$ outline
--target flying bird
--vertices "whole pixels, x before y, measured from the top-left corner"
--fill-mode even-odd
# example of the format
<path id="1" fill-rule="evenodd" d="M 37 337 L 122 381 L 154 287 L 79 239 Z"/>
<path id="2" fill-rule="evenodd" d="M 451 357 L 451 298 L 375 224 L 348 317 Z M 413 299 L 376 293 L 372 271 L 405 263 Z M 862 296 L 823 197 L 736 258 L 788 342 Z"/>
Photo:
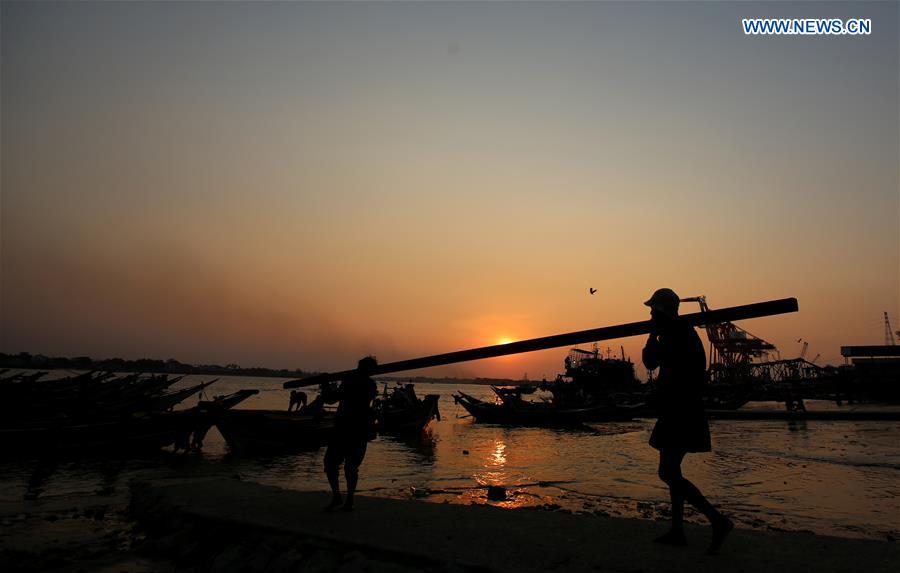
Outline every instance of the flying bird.
<path id="1" fill-rule="evenodd" d="M 595 294 L 597 291 L 597 290 L 591 287 L 590 289 L 589 287 L 589 291 L 591 295 Z"/>

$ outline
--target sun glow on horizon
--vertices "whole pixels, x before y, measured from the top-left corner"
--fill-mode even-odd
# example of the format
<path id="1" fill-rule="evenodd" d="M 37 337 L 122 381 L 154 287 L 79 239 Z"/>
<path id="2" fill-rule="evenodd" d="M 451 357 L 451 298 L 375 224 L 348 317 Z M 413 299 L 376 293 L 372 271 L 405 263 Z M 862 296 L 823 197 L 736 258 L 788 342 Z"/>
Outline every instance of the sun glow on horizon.
<path id="1" fill-rule="evenodd" d="M 864 9 L 884 24 L 849 49 L 844 41 L 760 43 L 730 32 L 709 37 L 710 25 L 739 18 L 743 7 L 680 3 L 667 9 L 592 2 L 578 8 L 506 4 L 489 9 L 470 3 L 270 3 L 256 9 L 170 3 L 2 3 L 2 185 L 0 228 L 0 353 L 145 359 L 340 372 L 368 353 L 387 361 L 522 342 L 562 333 L 647 320 L 646 298 L 663 285 L 684 296 L 706 294 L 713 309 L 794 296 L 801 312 L 748 321 L 747 328 L 785 353 L 799 352 L 801 336 L 821 364 L 842 364 L 841 345 L 876 344 L 884 338 L 883 312 L 900 317 L 900 234 L 897 222 L 897 3 L 873 3 Z M 564 371 L 568 346 L 531 352 L 496 349 L 500 356 L 425 369 L 422 376 L 551 380 Z M 602 354 L 623 346 L 643 378 L 643 336 L 601 342 Z M 448 32 L 461 47 L 457 55 L 445 51 Z M 851 89 L 835 92 L 831 74 Z"/>

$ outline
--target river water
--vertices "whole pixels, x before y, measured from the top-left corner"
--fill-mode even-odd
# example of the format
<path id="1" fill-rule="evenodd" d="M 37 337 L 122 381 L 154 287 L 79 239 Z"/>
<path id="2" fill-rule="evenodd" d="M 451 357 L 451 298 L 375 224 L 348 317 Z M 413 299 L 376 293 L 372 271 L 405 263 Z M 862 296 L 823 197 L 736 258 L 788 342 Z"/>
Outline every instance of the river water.
<path id="1" fill-rule="evenodd" d="M 433 422 L 422 439 L 404 440 L 383 436 L 370 443 L 361 471 L 360 494 L 465 504 L 486 503 L 507 507 L 528 507 L 664 520 L 668 514 L 668 494 L 656 475 L 657 453 L 647 445 L 653 420 L 595 424 L 583 431 L 506 427 L 473 423 L 451 399 L 457 389 L 484 399 L 493 394 L 487 385 L 418 384 L 417 394 L 439 394 L 442 420 Z M 712 421 L 713 453 L 688 455 L 683 466 L 684 474 L 741 527 L 812 532 L 837 536 L 888 539 L 900 538 L 900 422 L 852 422 Z M 322 471 L 323 451 L 263 457 L 232 456 L 214 427 L 207 436 L 202 454 L 176 454 L 164 451 L 151 457 L 50 462 L 32 459 L 0 463 L 0 502 L 8 508 L 44 500 L 107 497 L 114 503 L 127 499 L 128 485 L 132 479 L 159 481 L 222 475 L 291 489 L 328 491 Z M 238 407 L 287 409 L 288 397 L 280 379 L 229 377 L 211 386 L 212 394 L 226 394 L 241 388 L 257 388 L 261 392 Z M 486 487 L 500 484 L 507 489 L 507 501 L 487 501 Z M 807 408 L 836 408 L 834 404 L 808 403 Z M 702 522 L 702 517 L 688 511 L 688 521 Z M 192 377 L 179 385 L 211 377 Z M 778 407 L 771 404 L 753 404 L 748 407 Z"/>

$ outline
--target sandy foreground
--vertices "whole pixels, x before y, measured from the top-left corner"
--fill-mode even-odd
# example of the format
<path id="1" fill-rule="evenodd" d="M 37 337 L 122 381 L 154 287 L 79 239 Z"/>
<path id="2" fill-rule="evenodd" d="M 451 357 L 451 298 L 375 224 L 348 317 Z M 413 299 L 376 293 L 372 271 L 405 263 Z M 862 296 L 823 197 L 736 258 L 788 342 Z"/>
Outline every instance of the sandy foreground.
<path id="1" fill-rule="evenodd" d="M 826 537 L 800 533 L 735 530 L 719 556 L 707 556 L 708 528 L 687 525 L 691 546 L 677 549 L 653 544 L 650 540 L 667 529 L 664 523 L 524 509 L 518 510 L 361 497 L 354 512 L 323 512 L 327 493 L 290 491 L 236 480 L 215 479 L 163 486 L 138 487 L 133 494 L 132 509 L 136 519 L 156 523 L 192 524 L 201 531 L 216 531 L 237 540 L 254 538 L 257 551 L 266 542 L 273 544 L 260 558 L 273 568 L 286 553 L 298 550 L 296 540 L 308 540 L 296 556 L 310 560 L 321 547 L 333 547 L 341 554 L 338 562 L 321 564 L 323 569 L 374 570 L 389 562 L 419 569 L 447 569 L 507 571 L 679 571 L 696 570 L 756 572 L 771 571 L 900 571 L 900 553 L 896 543 Z"/>
<path id="2" fill-rule="evenodd" d="M 687 524 L 690 547 L 678 548 L 659 546 L 649 541 L 666 530 L 666 523 L 529 509 L 504 509 L 487 506 L 444 504 L 360 496 L 355 512 L 323 512 L 327 493 L 290 491 L 235 479 L 220 478 L 133 485 L 128 513 L 103 514 L 108 508 L 88 505 L 71 514 L 46 504 L 37 514 L 3 516 L 4 533 L 0 535 L 0 564 L 4 571 L 70 571 L 133 572 L 202 570 L 215 571 L 342 571 L 405 572 L 416 571 L 562 571 L 621 572 L 732 571 L 748 573 L 768 571 L 873 572 L 900 571 L 900 551 L 894 542 L 825 537 L 807 533 L 735 530 L 718 556 L 705 554 L 710 532 L 706 527 Z"/>
<path id="3" fill-rule="evenodd" d="M 171 570 L 171 566 L 164 557 L 160 560 L 151 555 L 145 556 L 134 551 L 135 523 L 127 516 L 124 507 L 128 501 L 119 497 L 87 496 L 80 499 L 63 497 L 0 503 L 0 571 L 73 573 L 84 572 L 118 573 L 123 572 L 140 573 Z"/>

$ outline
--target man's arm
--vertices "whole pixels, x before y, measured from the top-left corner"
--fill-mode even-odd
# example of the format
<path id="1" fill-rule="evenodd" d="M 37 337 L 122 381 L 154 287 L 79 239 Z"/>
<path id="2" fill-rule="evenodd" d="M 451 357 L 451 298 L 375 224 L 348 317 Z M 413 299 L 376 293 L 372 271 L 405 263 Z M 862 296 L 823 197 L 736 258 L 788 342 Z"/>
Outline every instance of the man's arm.
<path id="1" fill-rule="evenodd" d="M 658 368 L 660 364 L 660 345 L 657 333 L 653 332 L 652 331 L 642 352 L 642 360 L 644 365 L 648 370 L 652 370 Z"/>

